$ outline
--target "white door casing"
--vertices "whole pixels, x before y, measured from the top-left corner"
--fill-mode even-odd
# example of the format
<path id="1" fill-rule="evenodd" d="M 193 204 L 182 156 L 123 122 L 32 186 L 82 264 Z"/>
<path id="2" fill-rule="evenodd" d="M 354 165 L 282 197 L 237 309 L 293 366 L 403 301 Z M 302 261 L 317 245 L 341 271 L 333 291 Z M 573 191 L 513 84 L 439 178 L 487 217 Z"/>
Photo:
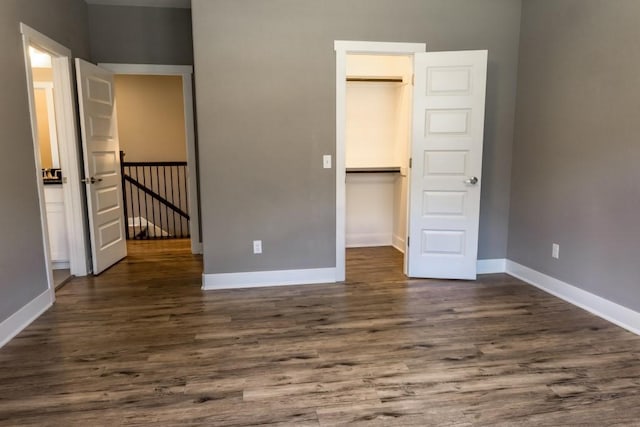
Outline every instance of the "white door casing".
<path id="1" fill-rule="evenodd" d="M 346 63 L 348 54 L 391 55 L 412 55 L 417 52 L 426 52 L 426 43 L 404 43 L 336 40 L 333 45 L 336 52 L 336 148 L 334 165 L 336 177 L 336 273 L 335 281 L 344 281 L 346 276 L 345 252 L 346 240 L 346 177 L 345 160 L 346 146 Z"/>
<path id="2" fill-rule="evenodd" d="M 476 280 L 480 198 L 487 62 L 488 52 L 484 51 L 469 51 L 416 53 L 414 59 L 415 84 L 413 98 L 413 110 L 412 167 L 410 174 L 409 242 L 408 276 L 416 277 Z"/>
<path id="3" fill-rule="evenodd" d="M 84 164 L 87 193 L 87 200 L 93 264 L 93 273 L 98 274 L 117 262 L 127 255 L 122 192 L 122 186 L 113 79 L 112 73 L 80 59 L 76 59 L 76 66 Z"/>

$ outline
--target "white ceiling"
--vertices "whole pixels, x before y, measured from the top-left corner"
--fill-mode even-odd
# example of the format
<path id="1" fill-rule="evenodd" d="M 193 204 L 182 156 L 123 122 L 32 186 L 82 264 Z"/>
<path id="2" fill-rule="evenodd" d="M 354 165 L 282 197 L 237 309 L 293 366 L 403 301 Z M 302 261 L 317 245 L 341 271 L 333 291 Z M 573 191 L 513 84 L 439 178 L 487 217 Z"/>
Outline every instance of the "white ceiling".
<path id="1" fill-rule="evenodd" d="M 93 4 L 115 6 L 129 6 L 152 7 L 186 8 L 191 8 L 191 0 L 84 0 L 89 4 Z"/>

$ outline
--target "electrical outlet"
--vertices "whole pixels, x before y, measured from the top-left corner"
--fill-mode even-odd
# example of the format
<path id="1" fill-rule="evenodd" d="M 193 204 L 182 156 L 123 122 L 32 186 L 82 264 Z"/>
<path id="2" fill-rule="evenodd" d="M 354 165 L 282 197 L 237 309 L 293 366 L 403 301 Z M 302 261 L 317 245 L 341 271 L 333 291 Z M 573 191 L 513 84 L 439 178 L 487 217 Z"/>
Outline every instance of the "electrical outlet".
<path id="1" fill-rule="evenodd" d="M 552 257 L 556 259 L 559 259 L 559 244 L 554 243 L 553 245 L 552 243 Z"/>
<path id="2" fill-rule="evenodd" d="M 262 252 L 262 241 L 260 240 L 254 240 L 253 243 L 253 253 L 256 254 L 261 254 Z"/>

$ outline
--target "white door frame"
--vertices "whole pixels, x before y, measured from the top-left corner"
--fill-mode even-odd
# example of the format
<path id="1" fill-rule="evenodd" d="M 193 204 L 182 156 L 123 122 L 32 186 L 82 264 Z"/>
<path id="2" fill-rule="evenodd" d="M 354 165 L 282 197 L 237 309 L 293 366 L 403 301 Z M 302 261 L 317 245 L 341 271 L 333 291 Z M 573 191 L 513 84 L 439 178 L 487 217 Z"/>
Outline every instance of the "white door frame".
<path id="1" fill-rule="evenodd" d="M 153 75 L 176 76 L 182 77 L 185 126 L 185 134 L 187 149 L 187 166 L 190 172 L 188 178 L 188 190 L 190 221 L 191 249 L 193 254 L 202 254 L 202 243 L 200 239 L 200 228 L 198 190 L 198 176 L 195 137 L 192 76 L 193 72 L 193 66 L 176 65 L 132 64 L 106 63 L 99 63 L 98 65 L 116 74 L 125 75 Z"/>
<path id="2" fill-rule="evenodd" d="M 72 55 L 69 49 L 21 22 L 20 29 L 22 36 L 29 108 L 34 149 L 36 179 L 38 190 L 41 221 L 43 236 L 48 285 L 54 300 L 54 289 L 48 229 L 46 217 L 46 204 L 44 196 L 44 185 L 42 177 L 37 125 L 33 76 L 28 46 L 34 46 L 52 56 L 53 85 L 57 94 L 54 98 L 55 114 L 56 118 L 55 122 L 58 135 L 60 163 L 64 174 L 63 193 L 65 208 L 67 233 L 69 238 L 70 274 L 77 276 L 86 276 L 90 271 L 90 261 L 88 253 L 88 238 L 85 227 L 86 222 L 79 161 L 80 156 L 78 142 L 74 87 L 71 64 Z"/>
<path id="3" fill-rule="evenodd" d="M 346 231 L 345 227 L 346 215 L 346 173 L 345 166 L 346 132 L 346 62 L 347 54 L 397 55 L 407 56 L 426 51 L 426 43 L 402 43 L 384 42 L 350 41 L 335 40 L 334 49 L 336 53 L 336 146 L 335 157 L 336 179 L 336 282 L 344 281 L 346 276 L 345 263 Z"/>

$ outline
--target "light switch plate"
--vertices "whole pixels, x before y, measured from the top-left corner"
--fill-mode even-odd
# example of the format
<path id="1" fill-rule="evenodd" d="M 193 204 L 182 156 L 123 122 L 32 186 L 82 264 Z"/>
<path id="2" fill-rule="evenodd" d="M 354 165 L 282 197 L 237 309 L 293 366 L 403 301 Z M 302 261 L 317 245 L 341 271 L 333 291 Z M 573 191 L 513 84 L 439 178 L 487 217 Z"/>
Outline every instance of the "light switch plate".
<path id="1" fill-rule="evenodd" d="M 323 168 L 327 169 L 331 169 L 332 167 L 332 156 L 330 155 L 323 155 Z"/>

